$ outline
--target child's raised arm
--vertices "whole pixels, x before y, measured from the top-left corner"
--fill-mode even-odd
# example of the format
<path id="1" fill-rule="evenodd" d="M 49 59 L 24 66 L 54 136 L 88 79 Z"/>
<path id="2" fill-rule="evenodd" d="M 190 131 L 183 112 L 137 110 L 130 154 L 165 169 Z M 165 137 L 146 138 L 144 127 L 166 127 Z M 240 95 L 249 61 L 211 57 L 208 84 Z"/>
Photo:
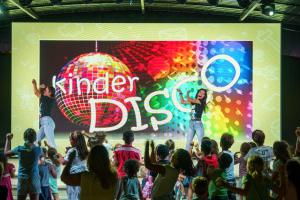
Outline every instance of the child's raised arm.
<path id="1" fill-rule="evenodd" d="M 12 156 L 16 154 L 15 152 L 11 151 L 11 141 L 13 137 L 13 134 L 12 133 L 8 133 L 6 136 L 6 140 L 5 144 L 4 153 L 6 156 Z"/>
<path id="2" fill-rule="evenodd" d="M 150 144 L 151 148 L 151 152 L 150 157 L 152 163 L 155 163 L 156 162 L 155 147 L 153 140 L 152 140 Z"/>
<path id="3" fill-rule="evenodd" d="M 145 153 L 144 157 L 145 167 L 148 169 L 160 174 L 164 176 L 165 174 L 165 167 L 161 165 L 155 164 L 152 163 L 149 155 L 149 145 L 150 143 L 148 139 L 146 142 L 145 149 Z"/>

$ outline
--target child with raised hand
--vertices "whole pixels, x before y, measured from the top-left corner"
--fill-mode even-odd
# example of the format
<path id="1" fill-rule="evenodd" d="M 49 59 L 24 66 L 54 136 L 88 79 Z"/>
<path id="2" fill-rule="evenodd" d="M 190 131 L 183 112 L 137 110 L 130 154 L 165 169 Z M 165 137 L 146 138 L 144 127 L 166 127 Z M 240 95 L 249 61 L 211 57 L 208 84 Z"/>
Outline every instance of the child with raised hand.
<path id="1" fill-rule="evenodd" d="M 72 152 L 75 152 L 75 157 L 72 161 L 70 168 L 70 174 L 75 174 L 80 173 L 87 170 L 86 163 L 86 159 L 88 155 L 88 151 L 84 137 L 80 131 L 75 131 L 70 134 L 69 140 L 72 147 L 68 149 L 68 150 L 64 159 L 63 163 L 66 164 L 69 162 L 69 157 Z M 68 199 L 71 200 L 79 200 L 80 194 L 80 186 L 75 186 L 67 185 L 67 191 Z"/>
<path id="2" fill-rule="evenodd" d="M 246 200 L 262 200 L 269 199 L 270 195 L 270 191 L 271 189 L 275 191 L 279 194 L 281 195 L 281 188 L 279 188 L 273 185 L 271 179 L 270 179 L 266 176 L 263 174 L 264 166 L 264 162 L 262 158 L 260 156 L 254 155 L 249 158 L 247 162 L 247 166 L 248 172 L 243 181 L 243 188 L 237 188 L 229 184 L 225 181 L 219 179 L 218 181 L 218 185 L 224 186 L 230 190 L 234 193 L 236 193 L 246 197 Z M 283 176 L 280 177 L 283 178 Z"/>
<path id="3" fill-rule="evenodd" d="M 195 200 L 208 200 L 208 180 L 204 177 L 199 177 L 201 176 L 194 178 L 192 182 L 192 189 L 193 193 L 195 193 L 197 197 L 192 199 Z"/>
<path id="4" fill-rule="evenodd" d="M 239 173 L 238 182 L 238 187 L 241 187 L 242 185 L 242 183 L 243 177 L 247 175 L 247 163 L 245 159 L 244 158 L 245 156 L 251 148 L 251 145 L 247 142 L 245 142 L 241 144 L 240 148 L 240 152 L 236 152 L 234 155 L 234 164 L 239 164 Z M 242 200 L 242 198 L 240 195 L 240 199 Z M 240 156 L 237 155 L 240 154 Z"/>
<path id="5" fill-rule="evenodd" d="M 196 166 L 197 172 L 198 174 L 196 175 L 207 177 L 207 170 L 209 167 L 213 168 L 217 168 L 218 166 L 217 154 L 212 153 L 212 143 L 210 139 L 203 139 L 201 143 L 201 152 L 200 154 L 196 154 L 198 159 L 197 168 Z"/>
<path id="6" fill-rule="evenodd" d="M 18 155 L 19 157 L 18 179 L 17 194 L 19 200 L 25 200 L 29 193 L 31 200 L 36 200 L 39 198 L 39 194 L 41 190 L 40 178 L 38 168 L 38 162 L 39 158 L 42 153 L 41 147 L 35 145 L 34 143 L 36 140 L 36 133 L 34 129 L 29 128 L 24 131 L 24 141 L 25 141 L 24 145 L 18 146 L 11 150 L 11 140 L 13 136 L 12 134 L 7 134 L 5 148 L 4 152 L 6 156 Z"/>
<path id="7" fill-rule="evenodd" d="M 7 158 L 4 153 L 0 153 L 0 162 L 4 163 L 3 164 L 4 169 L 3 171 L 2 180 L 0 182 L 0 186 L 3 186 L 7 188 L 8 190 L 8 196 L 6 200 L 13 200 L 12 189 L 11 178 L 14 178 L 15 176 L 15 167 L 12 163 L 8 163 Z"/>
<path id="8" fill-rule="evenodd" d="M 166 200 L 173 199 L 173 190 L 179 174 L 181 172 L 188 176 L 194 175 L 194 170 L 192 161 L 189 152 L 183 149 L 177 149 L 174 153 L 171 159 L 171 163 L 166 165 L 162 165 L 154 163 L 152 163 L 149 154 L 149 148 L 150 142 L 147 140 L 145 148 L 145 154 L 144 159 L 146 168 L 155 172 L 159 174 L 158 175 L 154 182 L 152 193 L 152 200 Z M 154 150 L 154 144 L 151 140 L 151 146 L 153 152 Z"/>
<path id="9" fill-rule="evenodd" d="M 233 160 L 230 154 L 225 153 L 221 153 L 219 156 L 218 160 L 219 166 L 217 169 L 209 168 L 208 169 L 209 186 L 208 185 L 209 199 L 212 200 L 229 200 L 228 194 L 228 190 L 224 187 L 219 187 L 217 184 L 217 179 L 220 178 L 222 179 L 220 180 L 226 180 L 227 176 L 226 171 L 230 166 Z"/>
<path id="10" fill-rule="evenodd" d="M 169 158 L 168 160 L 169 153 L 169 149 L 167 145 L 159 144 L 160 145 L 156 146 L 155 151 L 153 151 L 151 152 L 151 156 L 152 162 L 156 162 L 157 164 L 161 164 L 161 165 L 165 164 L 169 164 L 170 162 Z M 150 175 L 153 177 L 153 181 L 156 178 L 157 174 L 156 172 L 152 171 L 150 171 Z"/>
<path id="11" fill-rule="evenodd" d="M 142 200 L 143 198 L 141 187 L 141 186 L 138 179 L 137 174 L 139 170 L 139 162 L 135 160 L 127 160 L 124 165 L 124 170 L 126 174 L 126 176 L 122 178 L 120 185 L 119 190 L 117 193 L 117 200 L 121 199 L 122 200 Z"/>
<path id="12" fill-rule="evenodd" d="M 237 185 L 236 184 L 234 173 L 234 153 L 230 151 L 230 149 L 234 142 L 234 137 L 229 133 L 223 133 L 220 140 L 220 145 L 222 149 L 222 153 L 225 153 L 231 156 L 232 160 L 232 161 L 229 167 L 227 168 L 226 169 L 226 181 L 233 186 Z M 236 200 L 236 196 L 230 191 L 228 191 L 228 199 L 231 200 Z"/>
<path id="13" fill-rule="evenodd" d="M 201 144 L 201 149 L 203 153 L 204 154 L 203 159 L 208 167 L 217 168 L 218 166 L 218 161 L 217 156 L 216 154 L 212 152 L 212 145 L 213 145 L 211 140 L 210 139 L 208 140 L 203 140 Z"/>

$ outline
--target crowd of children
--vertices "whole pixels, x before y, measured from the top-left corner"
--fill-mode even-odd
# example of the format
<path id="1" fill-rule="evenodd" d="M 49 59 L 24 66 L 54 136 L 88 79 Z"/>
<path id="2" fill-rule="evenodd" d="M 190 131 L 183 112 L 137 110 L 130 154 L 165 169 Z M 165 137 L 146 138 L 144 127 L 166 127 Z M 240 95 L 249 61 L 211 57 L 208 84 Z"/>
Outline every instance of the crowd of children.
<path id="1" fill-rule="evenodd" d="M 58 178 L 66 184 L 68 200 L 145 200 L 149 199 L 158 200 L 181 200 L 185 199 L 194 200 L 228 200 L 243 199 L 250 200 L 283 199 L 293 200 L 299 199 L 300 161 L 300 127 L 296 131 L 297 139 L 295 153 L 291 154 L 290 145 L 283 141 L 275 141 L 272 147 L 264 146 L 265 134 L 260 130 L 255 130 L 252 134 L 252 142 L 241 143 L 239 152 L 232 152 L 231 148 L 234 143 L 234 137 L 228 133 L 222 134 L 219 143 L 207 137 L 203 138 L 201 144 L 190 143 L 190 151 L 174 147 L 177 145 L 170 139 L 163 144 L 155 145 L 153 141 L 146 141 L 143 157 L 139 149 L 133 146 L 134 140 L 134 133 L 130 131 L 123 132 L 123 144 L 116 144 L 113 149 L 106 140 L 104 133 L 88 134 L 83 132 L 75 131 L 70 134 L 70 147 L 66 151 L 64 156 L 46 142 L 43 147 L 35 144 L 36 138 L 36 131 L 28 128 L 24 133 L 24 144 L 11 149 L 12 134 L 7 134 L 4 154 L 0 154 L 0 200 L 13 200 L 11 179 L 15 176 L 15 166 L 7 161 L 7 156 L 18 155 L 19 161 L 18 170 L 17 199 L 25 200 L 28 194 L 31 200 L 59 200 Z M 234 168 L 237 163 L 239 165 L 238 176 L 234 174 Z M 86 136 L 89 142 L 84 141 Z"/>

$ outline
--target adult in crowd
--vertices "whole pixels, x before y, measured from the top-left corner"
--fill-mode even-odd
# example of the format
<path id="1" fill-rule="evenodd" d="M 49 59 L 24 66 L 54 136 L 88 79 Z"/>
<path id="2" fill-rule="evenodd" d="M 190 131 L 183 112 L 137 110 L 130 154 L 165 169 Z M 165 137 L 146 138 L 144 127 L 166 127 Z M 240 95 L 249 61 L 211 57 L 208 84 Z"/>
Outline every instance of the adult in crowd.
<path id="1" fill-rule="evenodd" d="M 51 86 L 46 86 L 43 84 L 40 85 L 40 88 L 37 87 L 37 84 L 35 79 L 33 79 L 32 82 L 33 90 L 35 95 L 39 98 L 40 102 L 40 128 L 37 135 L 37 139 L 36 141 L 37 143 L 44 139 L 46 137 L 50 146 L 56 148 L 56 142 L 55 144 L 54 134 L 55 124 L 52 118 L 51 117 L 51 112 L 53 107 L 55 103 L 55 97 L 54 99 L 55 93 L 55 89 Z"/>
<path id="2" fill-rule="evenodd" d="M 80 200 L 97 200 L 101 199 L 110 200 L 114 200 L 116 191 L 117 178 L 117 174 L 113 168 L 110 163 L 109 156 L 108 152 L 105 146 L 101 145 L 95 145 L 91 150 L 88 156 L 87 163 L 88 167 L 88 171 L 86 171 L 74 174 L 70 173 L 71 167 L 72 167 L 72 163 L 76 156 L 76 152 L 74 150 L 69 156 L 69 161 L 62 172 L 61 179 L 65 184 L 73 186 L 80 186 L 81 188 L 80 196 Z"/>

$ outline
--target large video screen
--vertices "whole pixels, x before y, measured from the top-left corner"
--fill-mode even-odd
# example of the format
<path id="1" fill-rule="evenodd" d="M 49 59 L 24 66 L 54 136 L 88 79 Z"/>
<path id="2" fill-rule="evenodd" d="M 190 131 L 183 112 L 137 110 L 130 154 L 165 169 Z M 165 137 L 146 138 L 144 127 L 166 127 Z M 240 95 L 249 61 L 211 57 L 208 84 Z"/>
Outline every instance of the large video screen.
<path id="1" fill-rule="evenodd" d="M 56 90 L 55 95 L 56 104 L 52 112 L 52 117 L 55 123 L 55 134 L 61 145 L 67 140 L 70 132 L 76 130 L 103 131 L 117 141 L 122 139 L 120 133 L 132 129 L 141 140 L 154 136 L 161 139 L 176 138 L 183 144 L 185 135 L 190 125 L 191 106 L 182 104 L 177 89 L 181 90 L 184 98 L 194 98 L 200 87 L 207 90 L 207 103 L 202 116 L 205 136 L 218 140 L 223 132 L 231 132 L 238 141 L 249 140 L 253 129 L 265 130 L 268 143 L 280 138 L 280 26 L 276 24 L 123 24 L 119 27 L 115 24 L 55 24 L 49 23 L 37 24 L 14 23 L 13 28 L 13 48 L 12 129 L 20 140 L 26 127 L 38 128 L 39 102 L 32 92 L 31 79 L 35 78 L 41 83 L 54 86 Z M 25 38 L 18 37 L 22 34 Z"/>

